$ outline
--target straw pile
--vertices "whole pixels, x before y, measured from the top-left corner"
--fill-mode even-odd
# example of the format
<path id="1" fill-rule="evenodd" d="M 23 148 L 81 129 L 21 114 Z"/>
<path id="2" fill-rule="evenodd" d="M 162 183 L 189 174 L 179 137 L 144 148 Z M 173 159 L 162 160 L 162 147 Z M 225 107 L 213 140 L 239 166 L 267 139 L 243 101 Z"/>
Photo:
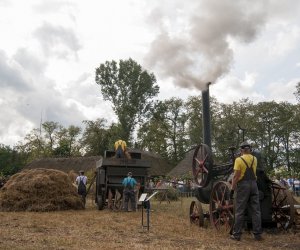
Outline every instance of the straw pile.
<path id="1" fill-rule="evenodd" d="M 74 187 L 68 175 L 62 171 L 51 169 L 40 169 L 25 170 L 12 176 L 0 191 L 0 211 L 50 211 L 74 209 L 84 209 L 84 206 L 80 196 L 77 193 L 76 187 Z"/>

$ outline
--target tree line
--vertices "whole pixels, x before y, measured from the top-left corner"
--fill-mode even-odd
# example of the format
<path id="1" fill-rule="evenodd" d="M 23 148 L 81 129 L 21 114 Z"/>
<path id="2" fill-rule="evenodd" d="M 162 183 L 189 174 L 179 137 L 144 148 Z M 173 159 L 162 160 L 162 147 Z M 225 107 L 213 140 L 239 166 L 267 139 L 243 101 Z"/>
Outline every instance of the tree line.
<path id="1" fill-rule="evenodd" d="M 202 143 L 203 139 L 202 130 L 202 105 L 201 96 L 192 96 L 185 100 L 175 97 L 160 101 L 155 99 L 159 91 L 154 74 L 148 72 L 133 60 L 125 60 L 106 62 L 96 68 L 95 79 L 105 100 L 110 101 L 113 109 L 118 119 L 118 123 L 110 123 L 104 118 L 82 121 L 82 127 L 72 125 L 65 127 L 54 121 L 47 121 L 31 131 L 13 149 L 8 146 L 0 145 L 0 172 L 5 175 L 17 172 L 26 164 L 38 158 L 51 157 L 65 157 L 103 155 L 105 149 L 112 149 L 115 140 L 121 138 L 127 141 L 129 147 L 158 153 L 171 164 L 175 165 L 184 158 L 186 153 L 196 145 Z M 243 139 L 248 140 L 252 143 L 254 148 L 262 152 L 267 170 L 271 171 L 276 167 L 285 166 L 290 173 L 300 174 L 300 83 L 298 83 L 294 94 L 299 102 L 295 105 L 288 102 L 264 102 L 254 103 L 247 99 L 238 100 L 230 104 L 221 103 L 215 98 L 211 96 L 211 127 L 212 149 L 215 163 L 223 163 L 229 160 L 229 147 L 237 147 Z"/>

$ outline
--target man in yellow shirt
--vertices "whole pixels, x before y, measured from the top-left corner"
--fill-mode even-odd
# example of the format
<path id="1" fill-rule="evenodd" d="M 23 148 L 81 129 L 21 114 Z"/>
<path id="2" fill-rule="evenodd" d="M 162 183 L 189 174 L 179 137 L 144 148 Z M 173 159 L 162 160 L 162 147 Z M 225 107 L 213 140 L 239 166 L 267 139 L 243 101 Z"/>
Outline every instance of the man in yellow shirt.
<path id="1" fill-rule="evenodd" d="M 120 139 L 116 141 L 114 145 L 115 153 L 116 151 L 115 157 L 118 158 L 123 158 L 125 157 L 129 159 L 131 158 L 129 153 L 127 151 L 127 146 L 125 141 Z"/>
<path id="2" fill-rule="evenodd" d="M 259 193 L 256 181 L 256 175 L 257 161 L 256 157 L 251 154 L 251 145 L 247 142 L 243 142 L 240 147 L 241 149 L 241 156 L 236 158 L 234 165 L 234 176 L 232 181 L 232 185 L 231 196 L 236 191 L 235 208 L 235 218 L 234 223 L 233 232 L 230 238 L 239 241 L 241 237 L 244 224 L 244 217 L 248 204 L 251 209 L 253 233 L 255 240 L 260 240 L 262 239 L 261 235 L 262 231 L 261 226 L 261 216 L 259 198 Z"/>

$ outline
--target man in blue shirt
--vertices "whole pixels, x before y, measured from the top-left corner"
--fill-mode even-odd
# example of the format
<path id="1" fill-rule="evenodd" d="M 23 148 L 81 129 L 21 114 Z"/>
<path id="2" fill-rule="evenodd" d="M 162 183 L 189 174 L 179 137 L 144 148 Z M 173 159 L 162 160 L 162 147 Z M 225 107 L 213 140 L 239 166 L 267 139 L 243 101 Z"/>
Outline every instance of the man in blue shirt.
<path id="1" fill-rule="evenodd" d="M 131 211 L 129 210 L 128 209 L 128 203 L 130 200 L 130 206 L 132 211 L 136 211 L 136 207 L 135 192 L 135 187 L 137 184 L 136 180 L 132 177 L 132 173 L 130 171 L 125 179 L 124 177 L 122 184 L 124 188 L 123 192 L 124 198 L 125 196 L 124 205 L 124 210 L 127 211 Z"/>

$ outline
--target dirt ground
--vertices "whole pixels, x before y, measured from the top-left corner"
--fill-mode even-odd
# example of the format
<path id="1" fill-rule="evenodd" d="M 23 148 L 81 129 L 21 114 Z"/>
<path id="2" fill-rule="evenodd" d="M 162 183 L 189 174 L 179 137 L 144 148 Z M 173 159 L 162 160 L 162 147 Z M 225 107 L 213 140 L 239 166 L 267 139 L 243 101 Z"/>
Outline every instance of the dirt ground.
<path id="1" fill-rule="evenodd" d="M 47 212 L 0 212 L 0 249 L 105 249 L 216 249 L 296 249 L 300 249 L 300 233 L 295 234 L 292 232 L 264 232 L 262 242 L 256 242 L 248 232 L 244 234 L 241 242 L 235 242 L 230 240 L 228 234 L 217 232 L 209 227 L 205 228 L 200 228 L 189 223 L 189 206 L 192 198 L 183 198 L 180 200 L 169 204 L 165 202 L 160 203 L 155 201 L 151 201 L 150 224 L 150 228 L 149 232 L 142 225 L 142 211 L 132 212 L 120 212 L 110 211 L 106 209 L 99 212 L 91 199 L 87 201 L 87 206 L 85 210 L 75 210 Z M 146 225 L 146 214 L 144 209 L 144 224 Z"/>

